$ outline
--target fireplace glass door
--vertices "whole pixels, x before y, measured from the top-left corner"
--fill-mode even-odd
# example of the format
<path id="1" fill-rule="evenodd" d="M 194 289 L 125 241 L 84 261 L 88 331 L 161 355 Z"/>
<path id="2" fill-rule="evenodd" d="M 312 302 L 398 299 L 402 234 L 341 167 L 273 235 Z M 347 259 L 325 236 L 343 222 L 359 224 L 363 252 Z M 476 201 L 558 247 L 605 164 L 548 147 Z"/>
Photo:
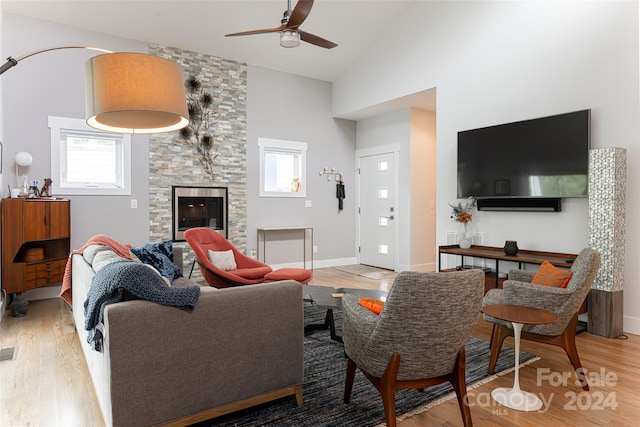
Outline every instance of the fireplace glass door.
<path id="1" fill-rule="evenodd" d="M 217 231 L 227 238 L 227 187 L 198 187 L 172 186 L 173 200 L 173 241 L 184 241 L 184 231 L 191 228 L 202 227 L 207 227 Z"/>

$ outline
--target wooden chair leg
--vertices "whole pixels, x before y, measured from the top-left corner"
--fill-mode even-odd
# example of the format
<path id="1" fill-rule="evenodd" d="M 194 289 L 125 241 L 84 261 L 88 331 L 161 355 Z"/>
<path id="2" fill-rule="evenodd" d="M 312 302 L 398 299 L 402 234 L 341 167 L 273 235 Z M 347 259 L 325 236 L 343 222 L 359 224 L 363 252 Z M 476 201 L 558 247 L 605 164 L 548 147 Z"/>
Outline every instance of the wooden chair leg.
<path id="1" fill-rule="evenodd" d="M 396 427 L 395 395 L 395 390 L 397 374 L 399 369 L 400 361 L 400 356 L 398 353 L 394 353 L 391 358 L 383 376 L 380 380 L 380 385 L 379 390 L 382 397 L 386 423 L 388 427 Z"/>
<path id="2" fill-rule="evenodd" d="M 577 313 L 569 323 L 561 337 L 561 345 L 565 351 L 574 369 L 584 391 L 589 391 L 589 386 L 584 374 L 575 341 L 578 318 Z"/>
<path id="3" fill-rule="evenodd" d="M 356 367 L 355 363 L 347 356 L 347 367 L 345 383 L 344 395 L 343 399 L 344 403 L 350 403 L 350 397 L 354 380 L 355 375 Z"/>
<path id="4" fill-rule="evenodd" d="M 459 352 L 453 372 L 451 373 L 449 377 L 457 396 L 460 409 L 463 421 L 463 425 L 466 427 L 472 427 L 472 422 L 470 408 L 468 403 L 466 382 L 465 373 L 466 360 L 465 349 L 463 346 Z"/>
<path id="5" fill-rule="evenodd" d="M 488 370 L 488 374 L 492 375 L 495 373 L 495 369 L 500 351 L 504 341 L 506 337 L 511 335 L 511 331 L 506 326 L 498 324 L 493 324 L 490 346 L 491 351 Z"/>

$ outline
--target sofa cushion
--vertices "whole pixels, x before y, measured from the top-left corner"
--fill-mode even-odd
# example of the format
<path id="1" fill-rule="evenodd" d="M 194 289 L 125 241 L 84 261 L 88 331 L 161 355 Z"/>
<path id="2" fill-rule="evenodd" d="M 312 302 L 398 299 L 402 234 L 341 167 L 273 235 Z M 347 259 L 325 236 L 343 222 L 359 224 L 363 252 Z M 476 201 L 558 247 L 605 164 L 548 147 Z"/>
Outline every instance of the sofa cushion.
<path id="1" fill-rule="evenodd" d="M 172 287 L 180 288 L 189 286 L 198 285 L 202 287 L 203 287 L 203 285 L 197 282 L 192 279 L 190 279 L 183 277 L 179 277 L 181 278 L 176 278 L 171 284 Z"/>
<path id="2" fill-rule="evenodd" d="M 151 270 L 163 279 L 167 286 L 171 287 L 172 286 L 172 282 L 166 277 L 161 274 L 154 266 L 150 264 L 146 264 L 142 263 L 142 265 L 143 265 Z M 192 285 L 194 284 L 192 283 L 191 283 Z"/>
<path id="3" fill-rule="evenodd" d="M 125 260 L 107 247 L 107 250 L 103 250 L 96 253 L 91 264 L 93 269 L 96 273 L 102 269 L 105 266 L 113 262 Z"/>
<path id="4" fill-rule="evenodd" d="M 82 253 L 83 257 L 84 257 L 88 264 L 93 265 L 94 259 L 96 255 L 100 252 L 105 251 L 113 251 L 108 247 L 104 245 L 93 244 L 86 247 Z"/>
<path id="5" fill-rule="evenodd" d="M 194 309 L 200 293 L 200 286 L 194 286 L 179 288 L 170 288 L 160 276 L 145 265 L 133 261 L 121 259 L 121 261 L 109 263 L 93 277 L 84 305 L 85 319 L 85 330 L 90 331 L 88 335 L 87 340 L 95 350 L 101 351 L 101 342 L 103 334 L 99 324 L 103 323 L 104 309 L 105 305 L 127 300 L 129 295 L 139 299 L 142 299 L 160 304 L 178 307 L 190 311 Z"/>
<path id="6" fill-rule="evenodd" d="M 172 241 L 166 241 L 164 242 L 154 244 L 148 243 L 141 247 L 134 247 L 130 249 L 143 263 L 153 265 L 161 274 L 172 282 L 177 278 L 182 276 L 182 274 L 177 266 L 173 262 L 173 256 Z"/>
<path id="7" fill-rule="evenodd" d="M 233 250 L 221 251 L 215 251 L 208 249 L 208 257 L 212 264 L 220 269 L 225 271 L 236 270 L 237 266 L 234 255 Z"/>

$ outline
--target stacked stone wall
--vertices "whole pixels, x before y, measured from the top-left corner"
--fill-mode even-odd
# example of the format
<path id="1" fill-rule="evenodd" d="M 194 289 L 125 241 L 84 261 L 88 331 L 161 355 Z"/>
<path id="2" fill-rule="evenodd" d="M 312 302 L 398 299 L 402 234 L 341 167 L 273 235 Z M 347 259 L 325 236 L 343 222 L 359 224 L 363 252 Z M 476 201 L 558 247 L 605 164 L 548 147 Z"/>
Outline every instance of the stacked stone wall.
<path id="1" fill-rule="evenodd" d="M 205 54 L 152 44 L 149 49 L 151 54 L 175 61 L 182 69 L 185 80 L 192 76 L 201 81 L 205 91 L 211 93 L 218 111 L 217 122 L 213 127 L 215 143 L 214 150 L 219 153 L 215 163 L 215 179 L 206 174 L 198 159 L 189 147 L 177 142 L 177 132 L 151 135 L 149 145 L 149 176 L 150 182 L 149 209 L 150 213 L 149 226 L 150 241 L 154 242 L 172 239 L 172 185 L 228 187 L 228 238 L 239 250 L 244 251 L 246 246 L 246 116 L 247 65 Z M 185 247 L 185 271 L 187 277 L 193 261 L 193 254 L 186 243 L 177 242 L 173 244 Z"/>

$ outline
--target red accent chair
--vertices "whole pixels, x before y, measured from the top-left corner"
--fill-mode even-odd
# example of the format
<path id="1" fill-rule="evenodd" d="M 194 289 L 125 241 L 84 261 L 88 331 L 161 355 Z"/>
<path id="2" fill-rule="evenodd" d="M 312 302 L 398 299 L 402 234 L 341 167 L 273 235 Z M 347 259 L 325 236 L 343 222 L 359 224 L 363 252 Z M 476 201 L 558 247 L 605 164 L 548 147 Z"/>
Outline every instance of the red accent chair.
<path id="1" fill-rule="evenodd" d="M 272 268 L 266 264 L 245 255 L 236 249 L 226 238 L 216 231 L 209 228 L 192 228 L 185 231 L 184 234 L 186 240 L 193 250 L 200 270 L 207 283 L 212 287 L 221 288 L 240 285 L 248 285 L 262 283 L 265 281 L 265 275 L 272 272 Z M 208 255 L 208 250 L 217 251 L 225 251 L 232 250 L 235 258 L 237 269 L 226 271 L 219 268 L 210 262 Z"/>
<path id="2" fill-rule="evenodd" d="M 209 228 L 191 228 L 184 232 L 185 239 L 194 251 L 197 263 L 202 274 L 209 285 L 216 288 L 272 282 L 284 280 L 295 280 L 302 284 L 308 283 L 312 277 L 311 270 L 296 268 L 284 268 L 273 271 L 270 266 L 255 259 L 248 257 L 236 249 L 229 241 L 216 231 Z M 208 250 L 217 251 L 224 251 L 233 250 L 237 270 L 224 270 L 217 267 L 209 260 Z"/>

